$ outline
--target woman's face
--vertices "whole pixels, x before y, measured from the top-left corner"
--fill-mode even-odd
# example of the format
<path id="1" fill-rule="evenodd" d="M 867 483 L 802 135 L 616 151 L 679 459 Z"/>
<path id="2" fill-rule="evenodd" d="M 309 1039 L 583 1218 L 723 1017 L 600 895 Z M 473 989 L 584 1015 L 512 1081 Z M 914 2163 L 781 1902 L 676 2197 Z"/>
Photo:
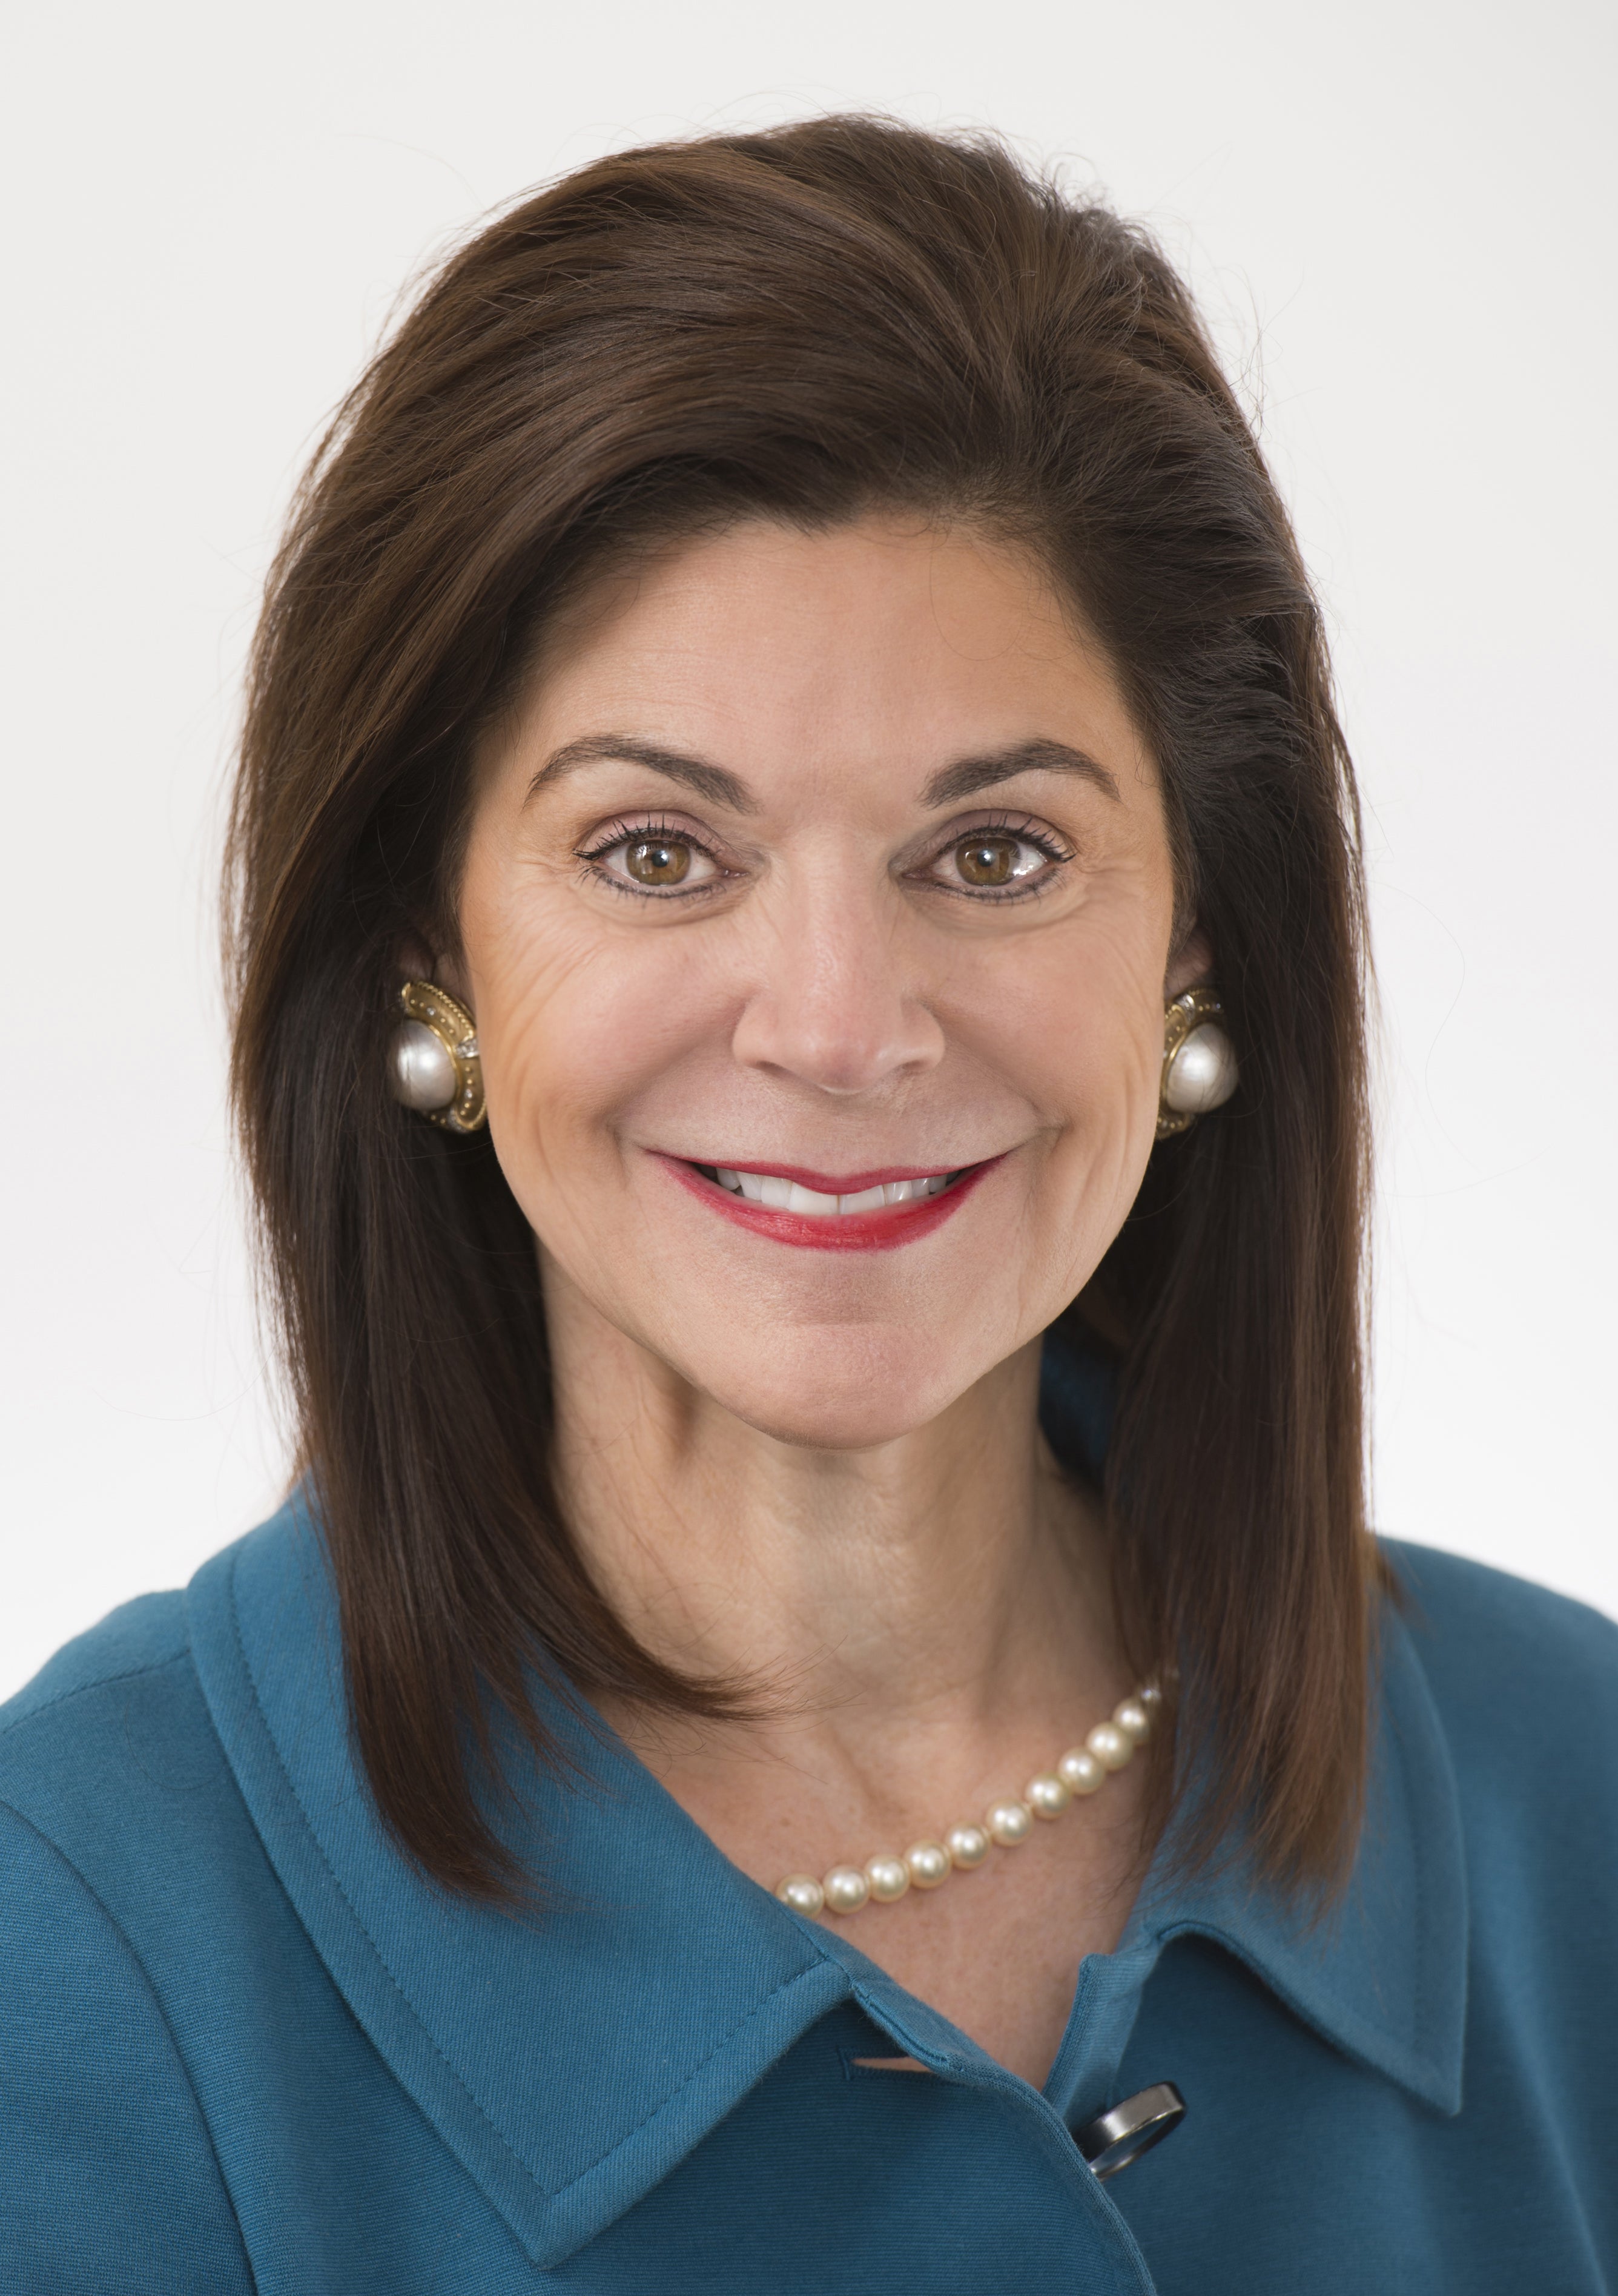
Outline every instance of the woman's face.
<path id="1" fill-rule="evenodd" d="M 1164 998 L 1198 975 L 1195 947 L 1170 971 L 1173 882 L 1157 775 L 1105 662 L 1080 639 L 1032 562 L 969 534 L 873 518 L 819 534 L 751 521 L 597 585 L 552 636 L 522 709 L 482 758 L 460 895 L 461 957 L 447 972 L 476 1013 L 493 1144 L 539 1243 L 550 1299 L 626 1336 L 675 1377 L 752 1425 L 791 1441 L 838 1447 L 878 1444 L 925 1423 L 1042 1330 L 1086 1283 L 1135 1198 L 1154 1135 Z"/>

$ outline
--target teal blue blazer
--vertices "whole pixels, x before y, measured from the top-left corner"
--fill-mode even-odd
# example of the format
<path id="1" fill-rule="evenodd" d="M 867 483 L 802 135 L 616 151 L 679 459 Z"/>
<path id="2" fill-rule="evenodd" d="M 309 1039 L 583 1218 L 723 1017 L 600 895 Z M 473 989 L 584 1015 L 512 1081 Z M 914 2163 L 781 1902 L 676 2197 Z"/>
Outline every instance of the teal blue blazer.
<path id="1" fill-rule="evenodd" d="M 1043 2091 L 1018 2080 L 861 1955 L 858 1933 L 803 1923 L 735 1869 L 612 1734 L 570 1723 L 576 1779 L 534 1778 L 513 1842 L 552 1878 L 542 1916 L 470 1907 L 423 1882 L 382 1833 L 349 1751 L 331 1591 L 316 1539 L 295 1507 L 209 1562 L 185 1593 L 145 1596 L 66 1648 L 0 1715 L 0 2291 L 16 2296 L 499 2296 L 555 2287 L 614 2296 L 950 2292 L 950 2296 L 1592 2296 L 1618 2285 L 1618 1628 L 1566 1600 L 1439 1554 L 1389 1549 L 1409 1600 L 1389 1629 L 1368 1821 L 1351 1894 L 1330 1923 L 1311 1932 L 1237 1874 L 1182 1886 L 1153 1873 L 1116 1952 L 1085 1960 L 1064 2043 Z M 1103 2185 L 1070 2132 L 1120 2096 L 1170 2079 L 1188 2112 L 1163 2144 Z M 925 2073 L 869 2070 L 858 2059 L 903 2053 Z"/>

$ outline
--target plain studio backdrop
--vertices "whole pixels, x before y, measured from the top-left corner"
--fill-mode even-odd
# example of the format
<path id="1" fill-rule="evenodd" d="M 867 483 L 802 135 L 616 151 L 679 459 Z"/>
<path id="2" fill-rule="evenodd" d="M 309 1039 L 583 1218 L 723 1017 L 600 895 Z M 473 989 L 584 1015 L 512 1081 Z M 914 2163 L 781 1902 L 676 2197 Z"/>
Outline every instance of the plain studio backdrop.
<path id="1" fill-rule="evenodd" d="M 1383 1018 L 1375 1405 L 1376 1520 L 1387 1532 L 1463 1551 L 1618 1611 L 1613 1494 L 1618 1026 L 1614 979 L 1614 14 L 1597 0 L 1380 0 L 1306 9 L 1293 0 L 1039 0 L 661 4 L 312 0 L 120 7 L 53 4 L 13 12 L 6 81 L 5 761 L 4 1496 L 0 1567 L 0 1694 L 117 1601 L 183 1578 L 273 1505 L 285 1476 L 284 1432 L 259 1352 L 226 1116 L 213 899 L 221 796 L 259 583 L 294 473 L 421 264 L 494 205 L 615 146 L 850 106 L 933 126 L 988 126 L 1150 224 L 1194 278 L 1292 506 L 1331 618 L 1346 719 L 1364 789 Z"/>

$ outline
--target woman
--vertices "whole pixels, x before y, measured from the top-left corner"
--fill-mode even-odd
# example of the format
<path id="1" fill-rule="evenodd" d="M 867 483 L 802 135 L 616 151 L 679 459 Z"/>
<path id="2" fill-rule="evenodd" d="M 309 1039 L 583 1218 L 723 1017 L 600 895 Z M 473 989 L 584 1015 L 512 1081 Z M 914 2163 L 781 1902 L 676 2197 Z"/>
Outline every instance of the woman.
<path id="1" fill-rule="evenodd" d="M 231 852 L 236 1092 L 302 1442 L 289 1507 L 172 1595 L 133 1603 L 64 1652 L 6 1711 L 5 2284 L 31 2291 L 973 2290 L 1605 2289 L 1618 2255 L 1609 1947 L 1618 1913 L 1618 1642 L 1586 1611 L 1440 1554 L 1376 1547 L 1363 1521 L 1360 1295 L 1367 1151 L 1355 805 L 1315 608 L 1281 505 L 1179 283 L 1141 234 L 1028 178 L 998 148 L 840 119 L 612 159 L 514 209 L 451 258 L 346 406 L 305 487 L 272 582 L 252 678 Z"/>

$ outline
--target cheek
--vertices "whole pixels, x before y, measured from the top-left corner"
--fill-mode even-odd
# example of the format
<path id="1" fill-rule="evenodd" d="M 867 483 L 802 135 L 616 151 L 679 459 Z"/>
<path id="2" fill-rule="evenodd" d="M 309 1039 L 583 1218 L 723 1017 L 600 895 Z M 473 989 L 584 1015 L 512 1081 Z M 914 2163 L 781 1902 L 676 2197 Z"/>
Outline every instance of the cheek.
<path id="1" fill-rule="evenodd" d="M 1143 1165 L 1154 1129 L 1162 1046 L 1162 953 L 1154 936 L 1103 927 L 1052 938 L 1051 945 L 998 980 L 984 980 L 973 998 L 969 1031 L 981 1053 L 1014 1077 L 1060 1148 L 1081 1156 L 1105 1152 L 1108 1146 Z"/>
<path id="2" fill-rule="evenodd" d="M 1123 1224 L 1140 1188 L 1154 1142 L 1160 1060 L 1150 1012 L 1142 1016 L 1146 1026 L 1131 1028 L 1115 1006 L 1070 1030 L 1063 1046 L 1066 1056 L 1059 1086 L 1064 1103 L 1054 1132 L 1055 1145 L 1047 1168 L 1046 1218 L 1039 1225 L 1068 1238 L 1082 1283 L 1105 1253 Z"/>
<path id="3" fill-rule="evenodd" d="M 491 1133 L 513 1189 L 539 1226 L 546 1197 L 601 1174 L 617 1160 L 616 1124 L 677 1065 L 724 1041 L 725 1006 L 721 986 L 696 962 L 687 937 L 670 931 L 613 931 L 612 922 L 581 917 L 564 902 L 539 899 L 511 904 L 503 914 L 466 919 L 467 956 L 474 987 Z"/>

